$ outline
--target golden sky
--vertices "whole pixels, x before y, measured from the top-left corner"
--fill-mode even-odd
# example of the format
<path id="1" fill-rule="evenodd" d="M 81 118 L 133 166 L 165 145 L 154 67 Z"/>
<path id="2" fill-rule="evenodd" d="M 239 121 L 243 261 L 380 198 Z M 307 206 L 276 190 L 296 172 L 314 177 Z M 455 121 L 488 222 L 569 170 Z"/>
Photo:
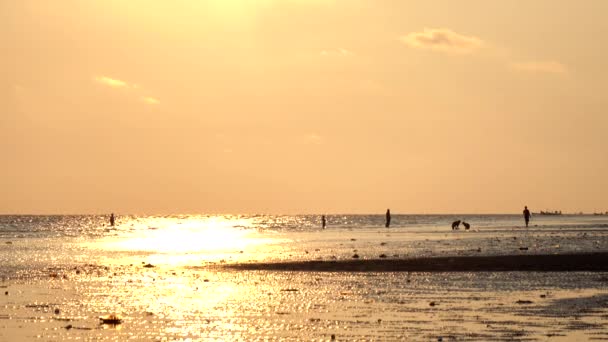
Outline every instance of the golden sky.
<path id="1" fill-rule="evenodd" d="M 0 0 L 0 189 L 0 213 L 346 213 L 382 213 L 389 207 L 393 213 L 519 213 L 525 204 L 533 210 L 588 211 L 608 211 L 608 39 L 608 1 L 537 1 L 280 0 L 94 0 L 18 1 Z"/>

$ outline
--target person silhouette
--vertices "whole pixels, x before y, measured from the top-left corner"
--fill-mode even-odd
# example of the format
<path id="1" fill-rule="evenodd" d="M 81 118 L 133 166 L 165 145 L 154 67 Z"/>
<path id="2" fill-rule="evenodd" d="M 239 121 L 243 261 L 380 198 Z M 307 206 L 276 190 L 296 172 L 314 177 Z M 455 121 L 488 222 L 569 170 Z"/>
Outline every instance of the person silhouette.
<path id="1" fill-rule="evenodd" d="M 524 218 L 526 227 L 528 227 L 529 221 L 531 216 L 530 212 L 527 207 L 526 205 L 523 211 Z"/>
<path id="2" fill-rule="evenodd" d="M 115 226 L 115 217 L 113 212 L 110 217 L 110 224 L 111 226 Z"/>
<path id="3" fill-rule="evenodd" d="M 386 214 L 386 218 L 385 227 L 388 228 L 389 228 L 391 220 L 391 218 L 390 209 L 387 209 Z"/>
<path id="4" fill-rule="evenodd" d="M 326 227 L 326 219 L 325 215 L 322 215 L 321 219 L 322 223 L 322 228 L 325 229 Z"/>

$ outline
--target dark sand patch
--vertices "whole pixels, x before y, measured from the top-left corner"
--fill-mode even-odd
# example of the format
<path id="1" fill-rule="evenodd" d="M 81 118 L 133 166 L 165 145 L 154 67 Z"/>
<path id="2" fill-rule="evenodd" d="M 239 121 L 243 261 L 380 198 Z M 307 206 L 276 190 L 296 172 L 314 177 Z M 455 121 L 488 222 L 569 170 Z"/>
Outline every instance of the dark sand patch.
<path id="1" fill-rule="evenodd" d="M 480 256 L 429 257 L 406 259 L 372 259 L 313 261 L 278 262 L 260 263 L 246 263 L 221 266 L 225 268 L 239 270 L 297 271 L 303 272 L 307 271 L 320 272 L 510 272 L 515 271 L 534 272 L 571 272 L 575 271 L 602 272 L 608 271 L 608 252 L 599 253 L 564 254 L 522 255 Z"/>

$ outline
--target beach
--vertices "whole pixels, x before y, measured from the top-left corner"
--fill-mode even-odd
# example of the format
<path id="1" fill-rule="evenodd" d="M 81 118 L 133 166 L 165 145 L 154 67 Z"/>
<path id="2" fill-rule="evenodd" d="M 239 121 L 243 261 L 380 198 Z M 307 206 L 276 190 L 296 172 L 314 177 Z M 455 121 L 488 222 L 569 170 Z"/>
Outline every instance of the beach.
<path id="1" fill-rule="evenodd" d="M 608 165 L 606 131 L 608 124 L 608 45 L 600 41 L 608 35 L 608 0 L 568 1 L 228 0 L 0 0 L 0 156 L 0 342 L 126 341 L 608 341 Z"/>
<path id="2" fill-rule="evenodd" d="M 43 341 L 608 341 L 608 165 L 606 135 L 608 124 L 608 45 L 600 41 L 608 35 L 608 0 L 568 1 L 228 0 L 0 0 L 0 156 L 0 342 Z"/>
<path id="3" fill-rule="evenodd" d="M 608 339 L 608 231 L 604 217 L 556 217 L 537 219 L 526 231 L 519 216 L 470 216 L 471 230 L 452 231 L 449 225 L 453 216 L 394 216 L 391 229 L 382 226 L 382 215 L 328 217 L 328 229 L 321 229 L 317 216 L 192 216 L 120 217 L 116 228 L 108 227 L 105 217 L 89 216 L 61 217 L 0 217 L 0 273 L 3 298 L 0 314 L 0 341 L 116 340 L 167 341 L 229 340 L 354 341 L 591 341 Z M 118 314 L 120 324 L 103 324 L 99 317 Z"/>

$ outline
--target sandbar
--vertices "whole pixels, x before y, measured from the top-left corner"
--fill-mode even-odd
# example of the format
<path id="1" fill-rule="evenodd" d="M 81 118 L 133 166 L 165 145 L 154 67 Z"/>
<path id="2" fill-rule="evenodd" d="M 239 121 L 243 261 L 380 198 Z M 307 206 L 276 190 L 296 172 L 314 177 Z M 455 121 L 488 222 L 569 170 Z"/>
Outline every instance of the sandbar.
<path id="1" fill-rule="evenodd" d="M 223 265 L 224 268 L 238 270 L 250 270 L 316 272 L 512 272 L 516 271 L 525 272 L 603 272 L 608 271 L 608 252 L 599 252 L 597 253 L 560 254 L 516 255 L 470 256 L 436 257 L 402 258 L 396 259 L 363 259 L 341 260 L 322 260 L 275 262 L 259 262 Z"/>

